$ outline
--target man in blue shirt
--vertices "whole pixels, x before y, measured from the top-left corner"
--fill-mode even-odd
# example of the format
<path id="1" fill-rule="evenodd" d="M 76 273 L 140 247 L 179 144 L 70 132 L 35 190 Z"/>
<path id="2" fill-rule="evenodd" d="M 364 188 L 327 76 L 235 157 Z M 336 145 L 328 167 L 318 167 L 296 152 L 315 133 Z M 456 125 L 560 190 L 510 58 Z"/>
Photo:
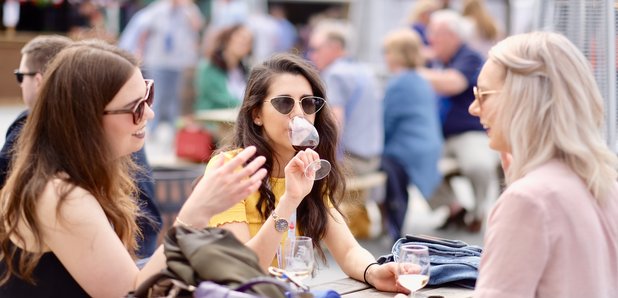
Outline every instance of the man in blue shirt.
<path id="1" fill-rule="evenodd" d="M 39 36 L 27 43 L 21 50 L 22 56 L 19 69 L 14 72 L 22 91 L 22 97 L 28 109 L 21 113 L 8 128 L 5 143 L 0 152 L 0 189 L 4 186 L 9 172 L 14 146 L 27 119 L 28 114 L 36 102 L 38 93 L 43 81 L 43 75 L 49 62 L 63 49 L 69 46 L 73 42 L 68 38 L 61 36 Z M 148 164 L 143 148 L 132 155 L 135 162 L 143 171 L 136 172 L 135 179 L 140 192 L 139 203 L 141 210 L 148 218 L 139 218 L 138 223 L 143 235 L 143 239 L 137 239 L 140 249 L 135 253 L 140 257 L 149 257 L 157 247 L 157 238 L 161 225 L 161 216 L 154 202 L 154 181 L 152 177 L 152 170 Z"/>
<path id="2" fill-rule="evenodd" d="M 384 141 L 383 121 L 382 94 L 373 71 L 368 67 L 356 61 L 349 57 L 346 48 L 349 42 L 348 28 L 342 24 L 336 23 L 324 23 L 315 28 L 310 38 L 308 57 L 319 70 L 326 87 L 326 99 L 332 109 L 340 129 L 340 140 L 339 157 L 351 174 L 359 176 L 378 171 L 380 165 Z M 344 206 L 348 217 L 357 220 L 352 222 L 353 232 L 358 238 L 368 236 L 369 232 L 365 229 L 370 221 L 368 214 L 363 206 L 350 206 Z M 383 188 L 377 187 L 360 200 L 369 203 L 376 201 L 382 201 Z"/>
<path id="3" fill-rule="evenodd" d="M 468 113 L 468 108 L 474 99 L 473 88 L 477 82 L 477 77 L 483 62 L 481 55 L 468 47 L 465 42 L 466 34 L 463 30 L 465 26 L 463 18 L 456 12 L 448 10 L 443 10 L 432 13 L 427 33 L 429 42 L 437 63 L 443 67 L 420 70 L 421 75 L 429 80 L 435 90 L 441 97 L 439 105 L 442 124 L 442 130 L 445 141 L 444 154 L 457 160 L 462 175 L 470 180 L 474 193 L 475 203 L 471 218 L 466 218 L 466 212 L 457 201 L 448 181 L 444 181 L 429 202 L 431 207 L 437 207 L 445 204 L 449 206 L 450 215 L 445 225 L 452 223 L 462 226 L 466 226 L 470 232 L 478 232 L 481 228 L 485 212 L 485 203 L 487 199 L 490 185 L 497 181 L 497 174 L 498 158 L 495 152 L 491 151 L 488 145 L 488 137 L 478 119 Z"/>
<path id="4" fill-rule="evenodd" d="M 355 174 L 360 175 L 371 172 L 376 171 L 379 167 L 383 146 L 382 93 L 379 89 L 375 75 L 368 67 L 350 58 L 347 53 L 346 48 L 348 41 L 344 25 L 334 24 L 323 24 L 314 30 L 310 39 L 308 56 L 320 72 L 326 86 L 326 99 L 331 107 L 338 122 L 341 133 L 341 150 L 345 164 Z"/>

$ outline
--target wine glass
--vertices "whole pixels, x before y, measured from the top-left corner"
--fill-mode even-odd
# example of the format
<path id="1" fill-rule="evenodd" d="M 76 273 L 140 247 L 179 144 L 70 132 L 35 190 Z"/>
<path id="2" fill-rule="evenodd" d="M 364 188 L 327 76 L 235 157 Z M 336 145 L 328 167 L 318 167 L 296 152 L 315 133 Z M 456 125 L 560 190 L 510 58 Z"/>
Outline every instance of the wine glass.
<path id="1" fill-rule="evenodd" d="M 292 146 L 297 152 L 308 148 L 312 149 L 316 148 L 319 143 L 319 136 L 317 131 L 313 125 L 303 117 L 295 116 L 289 123 L 289 136 Z M 323 179 L 325 177 L 330 173 L 331 165 L 326 159 L 321 159 L 313 162 L 304 169 L 304 172 L 306 177 L 310 179 L 317 180 Z"/>
<path id="2" fill-rule="evenodd" d="M 312 277 L 315 263 L 313 245 L 311 237 L 301 236 L 296 237 L 288 238 L 285 243 L 283 253 L 284 251 L 284 264 L 283 268 L 287 273 L 289 275 L 301 281 L 309 277 Z"/>
<path id="3" fill-rule="evenodd" d="M 400 248 L 397 272 L 397 280 L 400 285 L 411 291 L 410 297 L 414 297 L 414 293 L 425 286 L 429 280 L 429 275 L 430 260 L 427 246 L 412 244 L 403 244 Z"/>

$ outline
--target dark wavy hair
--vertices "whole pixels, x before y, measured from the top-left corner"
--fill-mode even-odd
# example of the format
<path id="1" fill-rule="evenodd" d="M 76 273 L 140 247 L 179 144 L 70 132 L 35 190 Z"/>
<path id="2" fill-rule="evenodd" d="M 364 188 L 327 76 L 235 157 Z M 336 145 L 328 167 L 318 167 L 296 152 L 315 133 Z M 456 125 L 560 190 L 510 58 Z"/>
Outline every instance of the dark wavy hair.
<path id="1" fill-rule="evenodd" d="M 279 75 L 284 74 L 302 75 L 311 85 L 313 95 L 323 97 L 325 96 L 325 89 L 316 69 L 305 60 L 295 55 L 286 53 L 275 55 L 252 69 L 248 80 L 247 87 L 236 123 L 234 135 L 230 149 L 237 148 L 242 148 L 252 145 L 257 147 L 257 156 L 266 156 L 264 168 L 272 173 L 274 160 L 273 161 L 274 152 L 264 135 L 261 126 L 254 124 L 253 117 L 262 107 L 274 78 Z M 341 169 L 336 162 L 336 151 L 338 139 L 338 129 L 331 110 L 327 103 L 316 115 L 314 124 L 320 136 L 320 142 L 315 150 L 322 158 L 330 161 L 332 166 L 331 172 L 326 178 L 316 181 L 312 190 L 299 206 L 297 210 L 298 227 L 300 232 L 311 237 L 320 255 L 324 260 L 324 253 L 320 248 L 319 241 L 326 235 L 327 223 L 326 219 L 329 214 L 327 202 L 323 199 L 327 197 L 338 212 L 341 195 L 345 190 L 345 180 Z M 259 190 L 260 196 L 256 207 L 261 216 L 265 220 L 275 208 L 275 196 L 268 187 L 268 181 L 269 177 L 265 177 Z"/>

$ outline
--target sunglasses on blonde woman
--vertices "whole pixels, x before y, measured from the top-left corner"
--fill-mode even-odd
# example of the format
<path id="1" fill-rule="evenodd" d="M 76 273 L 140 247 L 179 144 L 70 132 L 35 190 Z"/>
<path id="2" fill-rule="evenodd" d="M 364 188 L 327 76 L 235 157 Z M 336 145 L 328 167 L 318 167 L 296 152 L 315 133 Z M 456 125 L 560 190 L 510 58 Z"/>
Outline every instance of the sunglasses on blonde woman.
<path id="1" fill-rule="evenodd" d="M 137 125 L 140 123 L 143 118 L 145 110 L 145 106 L 148 105 L 149 107 L 152 106 L 154 99 L 154 80 L 144 80 L 147 88 L 146 93 L 142 99 L 138 100 L 132 108 L 128 109 L 123 109 L 107 111 L 104 111 L 103 115 L 114 114 L 132 114 L 133 118 L 133 123 Z"/>
<path id="2" fill-rule="evenodd" d="M 501 92 L 498 90 L 492 90 L 482 91 L 478 86 L 474 86 L 473 89 L 474 97 L 475 99 L 478 103 L 480 108 L 482 108 L 483 102 L 484 102 L 483 95 L 491 94 L 495 94 Z"/>
<path id="3" fill-rule="evenodd" d="M 304 113 L 308 115 L 315 114 L 324 106 L 325 102 L 323 98 L 316 96 L 304 96 L 298 101 L 300 104 Z M 267 100 L 264 102 L 270 102 L 276 110 L 282 114 L 287 115 L 293 110 L 295 105 L 296 101 L 293 97 L 289 96 L 280 96 Z"/>

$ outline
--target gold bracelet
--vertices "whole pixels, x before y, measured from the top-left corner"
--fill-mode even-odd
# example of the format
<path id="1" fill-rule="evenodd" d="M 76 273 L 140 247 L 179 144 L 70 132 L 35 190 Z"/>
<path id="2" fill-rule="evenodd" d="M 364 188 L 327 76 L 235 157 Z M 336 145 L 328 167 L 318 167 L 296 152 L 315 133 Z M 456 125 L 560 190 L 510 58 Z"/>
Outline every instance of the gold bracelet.
<path id="1" fill-rule="evenodd" d="M 178 217 L 176 217 L 175 222 L 182 226 L 186 228 L 196 229 L 196 227 L 190 224 L 188 224 L 183 221 Z"/>

